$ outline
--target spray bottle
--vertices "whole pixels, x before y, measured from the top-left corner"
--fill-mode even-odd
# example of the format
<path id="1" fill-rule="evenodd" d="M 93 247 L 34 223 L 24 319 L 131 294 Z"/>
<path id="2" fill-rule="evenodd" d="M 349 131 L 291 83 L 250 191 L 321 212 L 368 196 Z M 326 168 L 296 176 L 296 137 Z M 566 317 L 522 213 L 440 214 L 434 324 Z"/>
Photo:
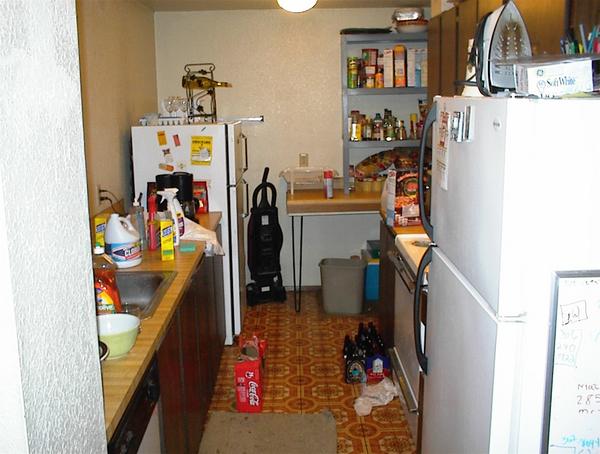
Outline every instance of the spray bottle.
<path id="1" fill-rule="evenodd" d="M 146 239 L 146 230 L 144 216 L 144 208 L 140 204 L 140 200 L 142 195 L 140 192 L 140 199 L 134 199 L 132 206 L 130 210 L 130 219 L 132 224 L 139 234 L 140 236 L 140 241 L 141 249 L 143 250 L 147 248 Z"/>
<path id="2" fill-rule="evenodd" d="M 184 222 L 184 214 L 180 204 L 176 197 L 178 190 L 177 188 L 168 188 L 157 192 L 162 198 L 162 200 L 167 200 L 167 205 L 174 223 L 174 245 L 179 246 L 180 237 L 185 233 Z"/>

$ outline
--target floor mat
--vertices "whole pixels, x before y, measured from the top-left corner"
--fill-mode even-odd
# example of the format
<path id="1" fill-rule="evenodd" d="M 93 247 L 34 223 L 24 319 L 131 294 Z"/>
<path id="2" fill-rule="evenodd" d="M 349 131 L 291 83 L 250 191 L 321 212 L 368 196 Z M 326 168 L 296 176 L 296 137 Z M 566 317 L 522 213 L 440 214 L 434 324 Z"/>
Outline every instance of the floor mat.
<path id="1" fill-rule="evenodd" d="M 212 412 L 204 433 L 198 454 L 278 454 L 282 453 L 291 454 L 319 453 L 326 454 L 336 454 L 336 422 L 331 412 L 324 411 L 320 413 L 304 414 L 260 413 L 255 414 L 224 412 Z"/>

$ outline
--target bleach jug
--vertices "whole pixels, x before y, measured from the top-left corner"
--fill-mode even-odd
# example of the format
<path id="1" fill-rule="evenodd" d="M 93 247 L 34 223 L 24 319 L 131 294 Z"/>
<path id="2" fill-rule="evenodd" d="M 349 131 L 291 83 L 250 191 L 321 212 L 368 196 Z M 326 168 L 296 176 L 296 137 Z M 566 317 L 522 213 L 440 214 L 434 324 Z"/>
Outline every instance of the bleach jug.
<path id="1" fill-rule="evenodd" d="M 128 219 L 121 217 L 114 212 L 110 217 L 106 227 L 105 236 L 106 251 L 118 268 L 129 268 L 140 264 L 142 260 L 142 254 L 139 234 Z"/>

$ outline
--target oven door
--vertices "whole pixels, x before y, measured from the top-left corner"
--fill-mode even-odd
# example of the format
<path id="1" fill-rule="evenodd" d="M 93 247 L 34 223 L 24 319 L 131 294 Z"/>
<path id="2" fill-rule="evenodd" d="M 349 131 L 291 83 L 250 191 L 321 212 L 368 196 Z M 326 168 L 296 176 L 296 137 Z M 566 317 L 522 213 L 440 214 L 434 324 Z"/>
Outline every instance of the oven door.
<path id="1" fill-rule="evenodd" d="M 388 254 L 396 270 L 395 283 L 394 342 L 391 357 L 394 370 L 399 379 L 400 388 L 403 395 L 407 419 L 414 439 L 417 439 L 417 421 L 419 409 L 420 369 L 415 353 L 413 311 L 413 302 L 416 283 L 415 276 L 407 262 L 397 250 Z"/>

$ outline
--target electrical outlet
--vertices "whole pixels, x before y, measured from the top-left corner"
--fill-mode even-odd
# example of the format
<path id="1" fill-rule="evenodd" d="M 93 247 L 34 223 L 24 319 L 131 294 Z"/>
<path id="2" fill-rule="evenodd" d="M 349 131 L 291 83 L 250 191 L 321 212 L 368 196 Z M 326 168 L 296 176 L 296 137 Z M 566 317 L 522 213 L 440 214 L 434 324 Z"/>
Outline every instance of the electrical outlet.
<path id="1" fill-rule="evenodd" d="M 99 206 L 101 205 L 104 200 L 106 200 L 106 199 L 103 193 L 106 191 L 100 186 L 102 185 L 98 184 L 96 186 L 96 194 L 95 192 L 96 198 L 96 205 Z"/>

